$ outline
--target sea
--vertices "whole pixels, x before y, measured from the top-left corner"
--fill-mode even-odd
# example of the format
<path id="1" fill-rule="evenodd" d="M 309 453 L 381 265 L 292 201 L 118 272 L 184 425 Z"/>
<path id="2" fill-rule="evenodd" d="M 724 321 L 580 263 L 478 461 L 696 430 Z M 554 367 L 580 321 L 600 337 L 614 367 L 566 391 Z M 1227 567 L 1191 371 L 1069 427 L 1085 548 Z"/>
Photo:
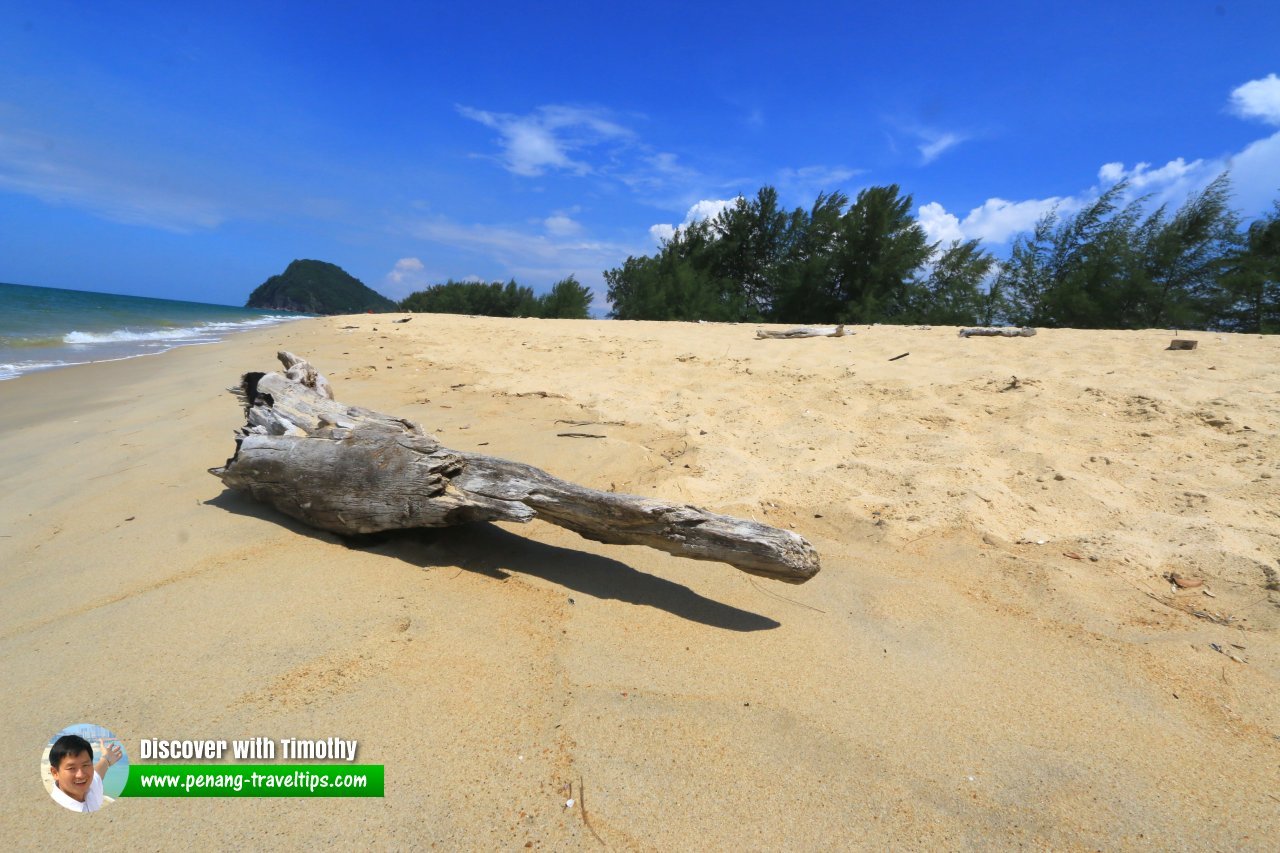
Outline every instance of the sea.
<path id="1" fill-rule="evenodd" d="M 213 343 L 234 332 L 290 321 L 310 315 L 172 300 L 0 283 L 0 380 L 11 379 L 25 373 L 85 363 L 133 358 L 160 353 L 177 347 Z"/>

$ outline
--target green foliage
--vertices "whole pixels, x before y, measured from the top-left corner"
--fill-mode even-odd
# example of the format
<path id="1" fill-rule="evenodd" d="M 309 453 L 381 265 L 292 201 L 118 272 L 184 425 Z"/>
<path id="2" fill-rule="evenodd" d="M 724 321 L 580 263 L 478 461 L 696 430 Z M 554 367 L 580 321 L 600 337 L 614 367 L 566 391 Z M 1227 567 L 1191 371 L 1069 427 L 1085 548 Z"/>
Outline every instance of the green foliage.
<path id="1" fill-rule="evenodd" d="M 1054 211 L 1041 218 L 1030 235 L 1021 235 L 1015 242 L 994 286 L 1003 314 L 1015 324 L 1056 327 L 1099 328 L 1206 327 L 1221 324 L 1226 301 L 1222 278 L 1226 263 L 1238 242 L 1238 218 L 1228 205 L 1230 186 L 1225 173 L 1188 201 L 1170 218 L 1163 206 L 1143 217 L 1144 197 L 1119 207 L 1128 185 L 1120 182 L 1078 213 L 1061 219 Z"/>
<path id="2" fill-rule="evenodd" d="M 588 318 L 592 295 L 590 289 L 578 283 L 575 276 L 571 275 L 554 285 L 550 292 L 539 297 L 528 287 L 519 285 L 513 280 L 506 283 L 458 282 L 451 280 L 412 294 L 400 302 L 400 310 L 420 312 L 476 315 L 502 317 L 532 317 L 582 319 Z"/>
<path id="3" fill-rule="evenodd" d="M 1178 327 L 1219 325 L 1229 300 L 1222 282 L 1229 258 L 1235 254 L 1241 241 L 1238 216 L 1229 206 L 1230 188 L 1228 176 L 1224 173 L 1184 204 L 1171 219 L 1166 219 L 1163 207 L 1156 211 L 1130 237 L 1130 244 L 1137 257 L 1129 270 L 1129 302 L 1120 314 L 1125 327 Z"/>
<path id="4" fill-rule="evenodd" d="M 1226 259 L 1223 279 L 1225 294 L 1222 314 L 1224 327 L 1234 331 L 1270 334 L 1280 333 L 1280 202 L 1270 215 L 1254 222 L 1245 234 L 1241 245 Z"/>
<path id="5" fill-rule="evenodd" d="M 1149 212 L 1147 198 L 1130 199 L 1129 186 L 1122 181 L 1072 215 L 1052 211 L 1014 241 L 1008 258 L 1000 264 L 974 240 L 932 246 L 912 213 L 912 198 L 893 185 L 866 188 L 851 202 L 843 193 L 819 194 L 810 209 L 783 210 L 773 187 L 762 187 L 753 199 L 741 198 L 714 217 L 682 227 L 651 256 L 632 257 L 604 274 L 615 319 L 813 323 L 917 322 L 944 325 L 1011 323 L 1045 327 L 1110 328 L 1219 328 L 1241 331 L 1280 332 L 1280 208 L 1241 233 L 1237 214 L 1229 207 L 1230 183 L 1224 173 L 1170 214 L 1164 206 Z M 412 295 L 401 304 L 407 310 L 504 316 L 586 317 L 591 303 L 590 290 L 569 276 L 540 297 L 518 284 L 447 282 Z"/>
<path id="6" fill-rule="evenodd" d="M 775 189 L 766 186 L 751 200 L 741 198 L 714 218 L 689 225 L 664 242 L 655 257 L 628 258 L 622 267 L 605 271 L 614 317 L 622 319 L 830 322 L 869 322 L 906 316 L 916 272 L 932 253 L 923 231 L 910 214 L 912 200 L 893 186 L 865 189 L 851 207 L 843 194 L 819 195 L 811 209 L 781 210 Z"/>
<path id="7" fill-rule="evenodd" d="M 585 319 L 589 317 L 589 310 L 593 297 L 591 290 L 578 282 L 572 274 L 555 284 L 549 293 L 539 298 L 536 316 L 551 319 L 557 318 L 568 319 Z"/>
<path id="8" fill-rule="evenodd" d="M 1008 262 L 1002 269 L 997 286 L 1004 299 L 1005 312 L 1014 324 L 1026 326 L 1071 326 L 1083 328 L 1105 327 L 1110 306 L 1116 295 L 1106 286 L 1121 276 L 1126 235 L 1121 235 L 1137 210 L 1137 201 L 1124 210 L 1121 216 L 1112 217 L 1127 186 L 1123 181 L 1115 185 L 1094 202 L 1073 216 L 1060 219 L 1055 211 L 1045 215 L 1036 225 L 1031 235 L 1021 235 L 1015 242 Z"/>
<path id="9" fill-rule="evenodd" d="M 976 239 L 965 242 L 955 241 L 936 259 L 924 280 L 913 286 L 909 294 L 906 318 L 913 322 L 943 325 L 972 325 L 985 322 L 991 306 L 982 285 L 995 264 L 995 258 L 981 249 Z"/>
<path id="10" fill-rule="evenodd" d="M 653 256 L 635 257 L 604 273 L 614 317 L 625 319 L 760 321 L 807 323 L 919 322 L 943 325 L 1011 323 L 1031 326 L 1093 328 L 1210 328 L 1280 332 L 1280 208 L 1242 233 L 1238 216 L 1229 206 L 1230 182 L 1224 173 L 1171 214 L 1164 206 L 1149 212 L 1147 198 L 1130 199 L 1129 184 L 1120 182 L 1070 216 L 1052 211 L 1014 241 L 1008 258 L 1000 264 L 975 241 L 933 246 L 911 214 L 912 198 L 894 185 L 865 188 L 851 205 L 843 193 L 820 194 L 809 209 L 782 210 L 772 187 L 763 187 L 753 200 L 742 198 L 713 218 L 679 229 Z"/>
<path id="11" fill-rule="evenodd" d="M 279 310 L 287 310 L 324 315 L 391 311 L 396 309 L 395 303 L 369 288 L 336 265 L 316 260 L 294 260 L 281 275 L 274 275 L 253 291 L 246 302 L 246 307 Z"/>
<path id="12" fill-rule="evenodd" d="M 741 291 L 734 282 L 720 278 L 715 267 L 720 257 L 711 221 L 702 221 L 681 229 L 664 243 L 657 257 L 628 257 L 622 267 L 605 271 L 604 276 L 613 307 L 612 316 L 618 319 L 692 320 L 738 321 L 747 314 Z"/>
<path id="13" fill-rule="evenodd" d="M 523 317 L 536 316 L 538 301 L 531 288 L 518 285 L 513 279 L 505 284 L 501 282 L 458 282 L 450 280 L 443 284 L 435 285 L 406 297 L 400 304 L 401 310 L 434 313 L 460 314 L 505 317 Z"/>
<path id="14" fill-rule="evenodd" d="M 798 210 L 792 213 L 788 225 L 791 235 L 787 263 L 780 269 L 776 278 L 777 286 L 769 315 L 771 319 L 785 322 L 820 323 L 832 320 L 839 312 L 839 295 L 837 289 L 837 256 L 835 249 L 841 245 L 841 220 L 849 198 L 837 192 L 830 194 L 819 194 L 809 211 Z"/>
<path id="15" fill-rule="evenodd" d="M 907 312 L 916 271 L 929 259 L 932 251 L 923 230 L 911 215 L 912 196 L 900 197 L 898 185 L 863 190 L 843 218 L 834 255 L 836 275 L 835 294 L 839 306 L 835 319 L 840 322 L 866 323 L 903 318 Z"/>
<path id="16" fill-rule="evenodd" d="M 758 320 L 768 312 L 776 289 L 779 269 L 785 264 L 792 235 L 787 214 L 779 209 L 776 189 L 765 186 L 751 202 L 740 196 L 734 204 L 710 222 L 709 229 L 715 239 L 705 245 L 710 250 L 706 266 L 709 280 L 717 284 L 721 303 L 740 320 Z"/>

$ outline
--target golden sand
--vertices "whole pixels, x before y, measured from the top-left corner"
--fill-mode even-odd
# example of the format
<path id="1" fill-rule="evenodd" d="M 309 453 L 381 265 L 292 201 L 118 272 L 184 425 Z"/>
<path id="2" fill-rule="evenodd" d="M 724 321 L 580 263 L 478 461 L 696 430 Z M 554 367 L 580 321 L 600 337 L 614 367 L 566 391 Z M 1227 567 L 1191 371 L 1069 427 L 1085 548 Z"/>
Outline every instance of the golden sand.
<path id="1" fill-rule="evenodd" d="M 0 383 L 0 666 L 4 679 L 0 835 L 26 848 L 66 835 L 69 816 L 50 801 L 31 773 L 50 734 L 75 721 L 108 725 L 134 753 L 140 738 L 355 738 L 359 762 L 386 765 L 385 799 L 123 799 L 71 830 L 91 849 L 337 844 L 383 848 L 696 850 L 980 847 L 1270 849 L 1280 835 L 1280 635 L 1280 531 L 1280 338 L 1196 333 L 1196 351 L 1166 351 L 1173 332 L 1044 331 L 1028 339 L 958 338 L 954 328 L 859 327 L 854 337 L 759 341 L 750 326 L 416 316 L 406 325 L 369 315 L 303 321 L 152 357 L 30 375 Z M 519 459 L 585 485 L 677 500 L 796 529 L 822 553 L 823 573 L 798 588 L 641 548 L 602 546 L 541 522 L 405 534 L 356 550 L 229 492 L 205 470 L 229 457 L 242 414 L 226 389 L 243 371 L 271 369 L 277 348 L 304 354 L 329 375 L 339 400 L 417 419 L 447 446 Z M 1204 580 L 1200 587 L 1174 588 L 1172 574 Z"/>

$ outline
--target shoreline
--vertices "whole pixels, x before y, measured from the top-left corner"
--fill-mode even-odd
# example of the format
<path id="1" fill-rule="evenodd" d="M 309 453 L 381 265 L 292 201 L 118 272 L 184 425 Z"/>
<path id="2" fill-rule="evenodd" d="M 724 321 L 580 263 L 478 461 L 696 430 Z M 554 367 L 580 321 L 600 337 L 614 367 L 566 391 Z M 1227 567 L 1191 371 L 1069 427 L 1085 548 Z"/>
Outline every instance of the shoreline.
<path id="1" fill-rule="evenodd" d="M 265 820 L 276 840 L 516 848 L 643 847 L 813 847 L 850 845 L 1128 847 L 1144 843 L 1262 849 L 1280 830 L 1274 799 L 1280 739 L 1280 593 L 1268 590 L 1263 569 L 1280 544 L 1280 340 L 1202 333 L 1197 351 L 1165 352 L 1170 333 L 1047 330 L 1030 339 L 958 339 L 950 328 L 869 327 L 847 338 L 757 342 L 753 326 L 496 319 L 417 314 L 327 317 L 236 333 L 214 344 L 24 375 L 0 384 L 7 417 L 0 428 L 0 656 L 9 694 L 0 758 L 19 768 L 35 763 L 50 734 L 75 721 L 108 726 L 135 752 L 141 738 L 336 737 L 359 742 L 359 762 L 388 767 L 384 800 L 121 800 L 83 829 L 91 843 L 162 846 L 176 829 L 207 845 L 260 844 Z M 446 446 L 524 461 L 582 485 L 676 500 L 797 530 L 821 552 L 823 572 L 796 588 L 746 577 L 728 566 L 587 541 L 549 524 L 491 524 L 394 537 L 353 548 L 226 491 L 206 470 L 230 456 L 243 413 L 227 389 L 245 371 L 276 369 L 279 348 L 305 356 L 330 378 L 337 400 L 416 420 Z M 45 837 L 67 818 L 20 772 L 3 787 L 9 838 Z M 1203 588 L 1170 591 L 1169 571 L 1202 577 Z M 563 438 L 564 422 L 584 422 L 604 439 Z"/>
<path id="2" fill-rule="evenodd" d="M 40 362 L 34 365 L 21 365 L 22 369 L 10 375 L 0 374 L 0 381 L 10 381 L 29 374 L 74 367 L 115 362 L 163 354 L 182 347 L 191 346 L 201 346 L 218 343 L 223 339 L 212 341 L 207 341 L 176 344 L 168 348 L 151 352 L 145 352 L 110 358 L 95 359 L 81 362 Z"/>
<path id="3" fill-rule="evenodd" d="M 197 327 L 192 327 L 192 340 L 178 339 L 157 343 L 144 332 L 137 337 L 123 340 L 105 340 L 87 344 L 80 342 L 80 346 L 96 347 L 105 352 L 115 351 L 127 354 L 81 361 L 69 361 L 63 360 L 49 361 L 39 360 L 33 363 L 15 361 L 19 353 L 32 352 L 38 359 L 61 353 L 71 358 L 81 353 L 73 349 L 77 344 L 64 342 L 63 346 L 34 347 L 29 349 L 11 349 L 0 351 L 0 359 L 10 357 L 11 361 L 0 361 L 0 382 L 10 381 L 21 376 L 69 367 L 112 362 L 163 354 L 179 348 L 202 346 L 219 343 L 234 335 L 297 321 L 293 317 L 272 322 L 265 321 L 247 322 L 243 328 L 210 330 L 206 334 L 216 334 L 221 336 L 210 340 L 195 339 L 201 333 Z M 149 344 L 142 352 L 127 352 L 144 344 Z"/>

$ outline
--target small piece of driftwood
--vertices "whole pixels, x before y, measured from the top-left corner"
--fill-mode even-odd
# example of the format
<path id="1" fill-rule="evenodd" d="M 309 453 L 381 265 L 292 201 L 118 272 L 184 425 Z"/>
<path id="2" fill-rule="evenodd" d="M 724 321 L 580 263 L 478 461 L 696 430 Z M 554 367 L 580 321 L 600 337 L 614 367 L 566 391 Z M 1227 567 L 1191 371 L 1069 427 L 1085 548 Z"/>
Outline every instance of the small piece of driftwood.
<path id="1" fill-rule="evenodd" d="M 278 353 L 286 372 L 246 373 L 235 391 L 245 405 L 246 425 L 237 430 L 235 455 L 223 466 L 209 470 L 229 487 L 246 493 L 311 526 L 346 536 L 398 529 L 439 527 L 488 520 L 527 522 L 537 517 L 606 544 L 644 545 L 683 557 L 725 562 L 747 573 L 799 584 L 818 574 L 819 556 L 806 540 L 790 531 L 658 499 L 597 491 L 562 480 L 532 466 L 496 457 L 445 448 L 413 421 L 334 401 L 330 386 L 309 362 L 290 353 Z"/>
<path id="2" fill-rule="evenodd" d="M 777 331 L 757 329 L 756 334 L 757 339 L 785 339 L 819 337 L 841 337 L 855 333 L 851 331 L 846 331 L 844 324 L 833 327 L 818 327 L 802 326 L 783 331 Z"/>
<path id="3" fill-rule="evenodd" d="M 1195 350 L 1199 341 L 1192 339 L 1178 339 L 1174 338 L 1167 349 L 1172 350 Z"/>
<path id="4" fill-rule="evenodd" d="M 1036 329 L 1031 327 L 1015 328 L 984 328 L 961 328 L 958 335 L 963 338 L 974 336 L 1026 337 L 1036 336 Z"/>

